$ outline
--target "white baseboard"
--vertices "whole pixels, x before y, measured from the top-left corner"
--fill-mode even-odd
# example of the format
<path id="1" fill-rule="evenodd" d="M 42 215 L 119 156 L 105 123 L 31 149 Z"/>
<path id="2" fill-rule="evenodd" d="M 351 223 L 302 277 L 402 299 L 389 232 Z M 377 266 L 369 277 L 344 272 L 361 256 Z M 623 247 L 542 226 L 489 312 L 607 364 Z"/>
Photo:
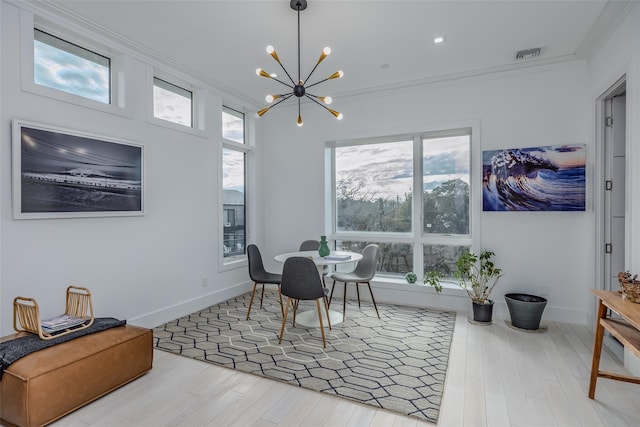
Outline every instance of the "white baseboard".
<path id="1" fill-rule="evenodd" d="M 153 328 L 157 326 L 218 303 L 243 294 L 251 290 L 252 282 L 243 282 L 229 287 L 206 294 L 190 300 L 184 301 L 174 305 L 166 307 L 156 311 L 132 318 L 127 319 L 127 323 L 147 328 Z"/>
<path id="2" fill-rule="evenodd" d="M 384 280 L 375 279 L 371 283 L 376 301 L 384 303 L 467 312 L 471 311 L 471 304 L 467 295 L 463 290 L 453 287 L 447 287 L 439 294 L 431 287 L 419 284 L 398 283 Z M 144 327 L 151 328 L 250 291 L 252 282 L 243 282 L 226 288 L 149 313 L 129 319 L 128 323 Z M 546 306 L 542 319 L 542 324 L 544 320 L 589 325 L 587 313 L 579 310 L 556 306 L 550 303 Z M 494 307 L 494 317 L 499 318 L 509 319 L 508 309 L 504 300 L 496 300 Z M 360 299 L 370 301 L 371 297 L 366 286 L 360 285 Z M 337 283 L 334 296 L 341 300 L 343 293 L 342 283 Z M 356 299 L 355 285 L 350 285 L 348 289 L 347 298 Z M 328 281 L 327 286 L 331 289 L 332 283 Z"/>

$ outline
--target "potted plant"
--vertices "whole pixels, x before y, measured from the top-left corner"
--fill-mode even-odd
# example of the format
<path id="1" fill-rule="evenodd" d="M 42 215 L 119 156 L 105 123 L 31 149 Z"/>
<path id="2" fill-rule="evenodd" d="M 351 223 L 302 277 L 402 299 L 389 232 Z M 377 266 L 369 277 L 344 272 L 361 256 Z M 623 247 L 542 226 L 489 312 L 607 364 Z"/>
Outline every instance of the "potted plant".
<path id="1" fill-rule="evenodd" d="M 502 275 L 502 270 L 496 267 L 492 259 L 495 254 L 491 251 L 487 250 L 483 250 L 478 256 L 470 251 L 460 256 L 456 262 L 456 269 L 453 274 L 456 285 L 465 290 L 471 300 L 473 308 L 473 320 L 477 322 L 490 323 L 492 319 L 493 301 L 489 297 L 498 280 Z M 441 280 L 444 276 L 438 271 L 430 271 L 425 274 L 424 283 L 434 287 L 437 293 L 442 292 L 442 287 Z"/>

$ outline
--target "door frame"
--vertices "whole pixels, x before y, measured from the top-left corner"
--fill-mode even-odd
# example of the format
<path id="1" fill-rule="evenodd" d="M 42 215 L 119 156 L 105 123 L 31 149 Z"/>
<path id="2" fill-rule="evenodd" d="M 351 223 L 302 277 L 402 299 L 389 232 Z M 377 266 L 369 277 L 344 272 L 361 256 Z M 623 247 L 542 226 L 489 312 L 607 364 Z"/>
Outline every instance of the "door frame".
<path id="1" fill-rule="evenodd" d="M 606 258 L 605 247 L 606 241 L 605 236 L 606 218 L 605 205 L 606 201 L 605 192 L 605 161 L 605 144 L 607 143 L 606 108 L 607 101 L 614 97 L 626 92 L 627 84 L 627 77 L 626 72 L 601 95 L 596 99 L 595 154 L 595 180 L 593 184 L 594 194 L 595 225 L 594 268 L 594 288 L 601 290 L 605 289 L 606 278 L 604 277 L 606 272 L 605 265 Z M 607 347 L 623 360 L 623 348 L 614 342 L 611 337 L 605 338 Z M 589 313 L 591 320 L 591 327 L 595 328 L 597 305 L 593 297 Z M 629 240 L 625 239 L 624 247 L 625 257 L 625 267 L 629 265 Z M 628 194 L 625 194 L 625 230 L 629 227 L 629 216 L 627 212 Z M 625 136 L 625 154 L 629 155 L 628 137 Z M 628 182 L 629 168 L 625 167 L 625 182 Z M 625 185 L 625 192 L 628 193 L 629 186 Z M 629 106 L 625 105 L 625 116 Z M 628 134 L 627 128 L 624 135 Z M 627 104 L 630 98 L 627 97 Z"/>

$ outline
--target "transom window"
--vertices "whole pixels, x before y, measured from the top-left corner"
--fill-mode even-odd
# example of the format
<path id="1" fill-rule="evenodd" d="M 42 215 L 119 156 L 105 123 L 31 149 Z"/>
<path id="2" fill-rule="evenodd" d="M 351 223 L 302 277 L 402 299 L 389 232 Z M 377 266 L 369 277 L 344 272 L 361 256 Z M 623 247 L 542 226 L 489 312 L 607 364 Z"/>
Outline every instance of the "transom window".
<path id="1" fill-rule="evenodd" d="M 223 129 L 223 138 L 240 143 L 245 143 L 244 130 L 245 125 L 244 114 L 225 106 L 223 109 L 222 117 Z"/>
<path id="2" fill-rule="evenodd" d="M 378 269 L 378 275 L 401 277 L 411 270 L 421 276 L 426 271 L 437 270 L 447 274 L 455 270 L 455 262 L 460 254 L 470 249 L 472 242 L 470 216 L 471 196 L 470 185 L 471 129 L 461 129 L 378 139 L 336 142 L 332 148 L 334 209 L 332 215 L 336 250 L 361 251 L 368 243 L 376 243 L 381 247 L 382 255 Z"/>
<path id="3" fill-rule="evenodd" d="M 110 59 L 87 49 L 37 29 L 34 29 L 34 82 L 37 84 L 80 96 L 107 104 L 111 103 L 110 70 Z"/>
<path id="4" fill-rule="evenodd" d="M 156 77 L 154 77 L 153 95 L 154 109 L 154 117 L 189 127 L 193 127 L 193 115 L 192 111 L 193 99 L 193 93 L 186 89 Z"/>

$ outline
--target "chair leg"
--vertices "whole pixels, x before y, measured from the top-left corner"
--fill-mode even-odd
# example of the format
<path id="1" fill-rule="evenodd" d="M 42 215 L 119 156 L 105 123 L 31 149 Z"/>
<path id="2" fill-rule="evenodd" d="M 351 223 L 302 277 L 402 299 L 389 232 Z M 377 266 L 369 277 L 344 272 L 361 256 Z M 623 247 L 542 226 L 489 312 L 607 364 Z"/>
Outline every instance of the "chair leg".
<path id="1" fill-rule="evenodd" d="M 323 323 L 322 314 L 320 306 L 319 299 L 316 299 L 316 303 L 318 314 L 319 319 L 320 327 L 323 343 L 323 348 L 326 348 L 326 344 L 324 330 Z"/>
<path id="2" fill-rule="evenodd" d="M 344 282 L 343 302 L 343 321 L 345 320 L 346 316 L 346 305 L 347 287 L 347 282 Z"/>
<path id="3" fill-rule="evenodd" d="M 246 320 L 249 320 L 250 312 L 252 305 L 256 289 L 257 283 L 258 282 L 254 282 L 254 285 L 250 300 L 250 302 L 247 313 Z"/>
<path id="4" fill-rule="evenodd" d="M 330 305 L 332 300 L 333 293 L 335 286 L 336 282 L 337 281 L 333 280 L 332 288 L 330 294 L 328 303 L 330 307 Z"/>
<path id="5" fill-rule="evenodd" d="M 326 296 L 324 297 L 325 309 L 328 321 L 329 328 L 331 331 L 332 327 L 331 324 L 329 307 L 328 305 Z"/>
<path id="6" fill-rule="evenodd" d="M 296 317 L 299 301 L 300 300 L 293 300 L 292 304 L 293 308 L 293 319 L 292 326 L 295 327 Z"/>
<path id="7" fill-rule="evenodd" d="M 361 305 L 359 291 L 359 284 L 361 283 L 357 282 L 356 283 L 356 288 L 358 304 L 359 308 L 361 308 Z"/>
<path id="8" fill-rule="evenodd" d="M 281 344 L 283 334 L 285 327 L 286 320 L 288 312 L 289 307 L 289 303 L 291 299 L 290 297 L 287 297 L 286 306 L 284 310 L 283 318 L 280 335 L 279 336 L 279 344 Z"/>
<path id="9" fill-rule="evenodd" d="M 278 284 L 278 290 L 279 300 L 281 308 L 281 312 L 284 317 L 284 310 L 282 297 L 280 284 L 279 286 Z"/>
<path id="10" fill-rule="evenodd" d="M 378 318 L 380 318 L 380 317 L 375 300 L 374 296 L 373 295 L 371 286 L 369 282 L 366 282 L 369 288 L 369 289 L 374 307 L 376 311 Z"/>
<path id="11" fill-rule="evenodd" d="M 263 301 L 265 288 L 265 284 L 263 282 L 262 287 L 262 289 L 260 303 L 260 307 L 262 310 L 263 306 Z"/>

